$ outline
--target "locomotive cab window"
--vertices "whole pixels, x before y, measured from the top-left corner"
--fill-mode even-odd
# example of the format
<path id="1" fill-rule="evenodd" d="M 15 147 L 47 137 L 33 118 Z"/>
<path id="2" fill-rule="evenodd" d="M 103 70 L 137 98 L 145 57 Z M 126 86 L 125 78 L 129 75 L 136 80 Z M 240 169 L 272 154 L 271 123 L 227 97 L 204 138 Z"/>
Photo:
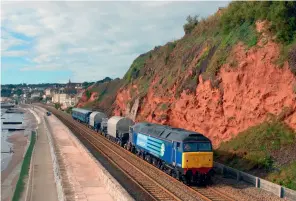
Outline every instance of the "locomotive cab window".
<path id="1" fill-rule="evenodd" d="M 184 143 L 184 152 L 196 152 L 200 151 L 201 152 L 206 151 L 204 152 L 211 151 L 212 151 L 212 147 L 210 142 L 187 142 L 189 143 Z"/>

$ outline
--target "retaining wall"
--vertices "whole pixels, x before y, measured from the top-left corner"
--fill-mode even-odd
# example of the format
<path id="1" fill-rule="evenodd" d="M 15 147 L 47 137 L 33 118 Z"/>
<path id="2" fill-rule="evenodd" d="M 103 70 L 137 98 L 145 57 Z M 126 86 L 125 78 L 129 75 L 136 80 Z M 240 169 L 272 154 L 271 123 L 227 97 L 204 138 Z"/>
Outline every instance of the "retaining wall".
<path id="1" fill-rule="evenodd" d="M 222 164 L 220 163 L 214 162 L 214 170 L 218 173 L 223 175 L 224 176 L 229 176 L 239 181 L 241 180 L 253 185 L 257 188 L 259 188 L 265 190 L 274 194 L 280 197 L 281 198 L 285 198 L 289 200 L 296 200 L 296 191 L 289 189 L 279 185 L 260 178 L 249 174 L 230 167 Z"/>
<path id="2" fill-rule="evenodd" d="M 59 201 L 63 201 L 65 200 L 64 189 L 62 184 L 62 180 L 61 176 L 60 169 L 56 155 L 55 148 L 53 142 L 53 140 L 51 134 L 48 129 L 48 123 L 46 118 L 44 117 L 43 116 L 44 120 L 44 125 L 45 131 L 49 141 L 51 157 L 52 158 L 53 166 L 54 176 L 57 189 L 58 199 Z"/>

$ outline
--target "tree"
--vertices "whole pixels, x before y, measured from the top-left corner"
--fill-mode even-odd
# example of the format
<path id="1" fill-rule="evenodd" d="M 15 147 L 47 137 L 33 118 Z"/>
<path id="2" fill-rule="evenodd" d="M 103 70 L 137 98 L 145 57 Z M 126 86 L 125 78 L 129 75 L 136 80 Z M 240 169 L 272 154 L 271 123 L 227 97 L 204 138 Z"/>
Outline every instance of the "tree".
<path id="1" fill-rule="evenodd" d="M 17 89 L 15 93 L 19 96 L 24 93 L 22 91 L 21 89 Z"/>
<path id="2" fill-rule="evenodd" d="M 197 26 L 199 22 L 198 17 L 199 19 L 199 15 L 196 15 L 192 17 L 190 14 L 186 19 L 187 23 L 183 26 L 185 34 L 187 34 L 191 33 L 191 32 L 195 27 L 196 26 Z"/>
<path id="3" fill-rule="evenodd" d="M 91 96 L 91 92 L 88 90 L 85 91 L 85 93 L 88 100 Z"/>
<path id="4" fill-rule="evenodd" d="M 59 103 L 55 103 L 55 107 L 56 109 L 60 109 L 61 108 L 61 104 Z"/>

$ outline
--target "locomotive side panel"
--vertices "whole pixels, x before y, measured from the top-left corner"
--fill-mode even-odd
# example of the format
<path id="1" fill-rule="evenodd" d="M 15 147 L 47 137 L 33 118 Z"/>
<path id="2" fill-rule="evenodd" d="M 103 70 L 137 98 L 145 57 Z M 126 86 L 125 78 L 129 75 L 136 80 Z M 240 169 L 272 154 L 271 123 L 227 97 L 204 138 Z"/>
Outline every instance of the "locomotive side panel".
<path id="1" fill-rule="evenodd" d="M 159 139 L 143 134 L 134 132 L 133 137 L 133 144 L 139 149 L 143 150 L 156 157 L 164 161 L 169 164 L 173 163 L 172 162 L 172 149 L 173 147 L 172 142 L 167 141 Z"/>

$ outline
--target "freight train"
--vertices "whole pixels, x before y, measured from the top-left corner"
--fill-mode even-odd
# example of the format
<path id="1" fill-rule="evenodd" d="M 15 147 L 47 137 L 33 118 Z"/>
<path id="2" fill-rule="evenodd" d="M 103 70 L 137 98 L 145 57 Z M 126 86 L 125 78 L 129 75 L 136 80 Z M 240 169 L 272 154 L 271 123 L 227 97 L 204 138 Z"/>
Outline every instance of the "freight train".
<path id="1" fill-rule="evenodd" d="M 149 123 L 145 122 L 136 123 L 127 117 L 114 116 L 108 119 L 104 113 L 77 108 L 72 108 L 72 118 L 99 132 L 110 140 L 115 142 L 131 152 L 136 154 L 143 159 L 177 179 L 189 185 L 204 184 L 208 184 L 211 178 L 213 165 L 213 154 L 211 141 L 206 137 L 199 133 L 179 128 L 174 128 L 169 126 Z"/>

